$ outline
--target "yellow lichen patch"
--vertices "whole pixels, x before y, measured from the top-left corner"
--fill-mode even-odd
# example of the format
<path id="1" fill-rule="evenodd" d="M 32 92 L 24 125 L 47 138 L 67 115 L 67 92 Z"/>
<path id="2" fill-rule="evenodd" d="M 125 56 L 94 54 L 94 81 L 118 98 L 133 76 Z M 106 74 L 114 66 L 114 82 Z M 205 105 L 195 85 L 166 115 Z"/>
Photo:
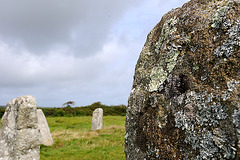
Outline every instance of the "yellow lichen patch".
<path id="1" fill-rule="evenodd" d="M 149 90 L 150 92 L 157 91 L 161 84 L 163 84 L 163 83 L 167 78 L 168 75 L 166 71 L 165 72 L 162 66 L 158 66 L 158 67 L 153 68 L 150 76 L 151 80 L 150 84 L 149 85 Z"/>
<path id="2" fill-rule="evenodd" d="M 178 21 L 175 16 L 174 18 L 172 18 L 166 21 L 163 25 L 163 26 L 160 37 L 159 36 L 159 40 L 156 45 L 157 47 L 157 49 L 161 49 L 163 45 L 161 44 L 165 43 L 168 43 L 170 38 L 171 36 L 172 38 L 173 33 L 177 31 L 177 29 L 178 28 L 174 27 L 178 22 Z M 166 40 L 168 41 L 165 41 Z"/>

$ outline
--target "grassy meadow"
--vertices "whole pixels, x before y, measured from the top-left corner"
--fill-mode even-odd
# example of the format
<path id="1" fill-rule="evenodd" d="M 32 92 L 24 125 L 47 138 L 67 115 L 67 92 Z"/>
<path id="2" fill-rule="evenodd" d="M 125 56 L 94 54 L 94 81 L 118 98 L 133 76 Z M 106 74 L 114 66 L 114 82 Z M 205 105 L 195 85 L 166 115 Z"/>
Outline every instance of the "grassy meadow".
<path id="1" fill-rule="evenodd" d="M 54 140 L 54 146 L 41 146 L 41 160 L 114 160 L 118 160 L 125 159 L 124 150 L 124 134 L 125 128 L 124 126 L 125 116 L 103 116 L 103 129 L 95 131 L 91 131 L 91 126 L 92 116 L 85 116 L 81 117 L 46 117 Z"/>

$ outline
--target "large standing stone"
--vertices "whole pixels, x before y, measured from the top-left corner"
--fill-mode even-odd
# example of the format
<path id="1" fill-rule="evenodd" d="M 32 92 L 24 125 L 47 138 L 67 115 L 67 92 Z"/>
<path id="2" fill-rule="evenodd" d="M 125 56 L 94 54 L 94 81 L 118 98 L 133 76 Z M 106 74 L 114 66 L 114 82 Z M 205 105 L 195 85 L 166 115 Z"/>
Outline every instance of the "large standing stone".
<path id="1" fill-rule="evenodd" d="M 136 65 L 133 85 L 128 104 L 126 120 L 125 145 L 126 160 L 147 159 L 183 159 L 188 160 L 215 159 L 240 159 L 240 0 L 191 0 L 180 8 L 174 9 L 163 16 L 161 20 L 149 34 Z"/>
<path id="2" fill-rule="evenodd" d="M 40 131 L 37 129 L 38 125 L 38 121 L 36 107 L 36 101 L 34 97 L 30 96 L 23 96 L 14 99 L 7 104 L 5 113 L 2 118 L 1 124 L 0 139 L 0 160 L 40 160 L 40 148 L 41 138 Z"/>
<path id="3" fill-rule="evenodd" d="M 92 130 L 97 130 L 102 129 L 103 117 L 103 109 L 102 108 L 98 108 L 94 110 L 92 120 Z"/>
<path id="4" fill-rule="evenodd" d="M 41 109 L 37 109 L 38 123 L 38 128 L 40 131 L 42 139 L 42 144 L 48 146 L 54 145 L 53 144 L 53 140 L 48 124 L 45 116 L 42 110 Z"/>

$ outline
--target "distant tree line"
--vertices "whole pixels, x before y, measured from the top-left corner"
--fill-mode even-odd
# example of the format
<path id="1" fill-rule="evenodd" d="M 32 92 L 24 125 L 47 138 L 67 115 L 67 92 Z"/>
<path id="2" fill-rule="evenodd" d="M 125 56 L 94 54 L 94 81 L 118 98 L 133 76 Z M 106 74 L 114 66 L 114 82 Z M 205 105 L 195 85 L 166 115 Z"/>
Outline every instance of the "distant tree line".
<path id="1" fill-rule="evenodd" d="M 92 116 L 93 111 L 97 108 L 102 108 L 103 110 L 103 115 L 106 116 L 110 115 L 113 116 L 125 116 L 126 114 L 126 108 L 128 108 L 124 105 L 109 106 L 101 104 L 101 102 L 96 102 L 92 104 L 87 106 L 81 107 L 71 107 L 68 105 L 66 105 L 66 107 L 59 108 L 53 107 L 55 108 L 45 108 L 41 107 L 41 108 L 44 113 L 46 117 L 59 117 L 66 116 L 64 117 L 82 116 Z M 0 107 L 0 118 L 3 116 L 5 109 L 6 108 Z"/>

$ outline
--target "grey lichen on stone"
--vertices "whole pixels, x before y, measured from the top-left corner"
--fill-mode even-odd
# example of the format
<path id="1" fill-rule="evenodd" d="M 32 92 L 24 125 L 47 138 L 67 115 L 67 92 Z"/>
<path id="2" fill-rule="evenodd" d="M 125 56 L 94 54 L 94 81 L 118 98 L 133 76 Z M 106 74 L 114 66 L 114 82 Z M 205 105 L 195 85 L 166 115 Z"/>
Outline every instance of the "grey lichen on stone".
<path id="1" fill-rule="evenodd" d="M 214 28 L 219 28 L 220 27 L 220 23 L 221 25 L 226 18 L 225 17 L 227 10 L 228 12 L 229 7 L 227 5 L 225 6 L 224 6 L 217 10 L 216 14 L 213 16 L 213 24 L 210 26 Z"/>
<path id="2" fill-rule="evenodd" d="M 171 37 L 173 33 L 177 31 L 177 28 L 174 26 L 177 24 L 178 20 L 177 21 L 176 17 L 174 17 L 168 20 L 163 24 L 163 28 L 162 29 L 161 34 L 157 43 L 156 44 L 156 51 L 159 52 L 159 51 L 162 47 L 163 42 L 166 40 L 167 40 L 166 43 L 170 42 L 169 41 L 169 37 Z"/>
<path id="3" fill-rule="evenodd" d="M 175 123 L 176 127 L 180 128 L 185 131 L 186 137 L 184 141 L 188 144 L 191 144 L 193 149 L 199 150 L 201 156 L 197 159 L 210 159 L 216 157 L 220 157 L 219 150 L 221 150 L 221 152 L 224 156 L 221 158 L 231 159 L 235 157 L 236 151 L 236 146 L 234 146 L 234 142 L 228 139 L 225 132 L 217 127 L 220 121 L 228 118 L 228 114 L 226 112 L 226 107 L 220 104 L 212 103 L 212 99 L 214 98 L 212 94 L 208 95 L 193 95 L 196 93 L 192 92 L 192 97 L 201 97 L 194 100 L 195 104 L 198 109 L 195 115 L 194 119 L 188 118 L 184 112 L 180 111 L 175 114 Z M 213 132 L 213 133 L 208 131 L 208 127 L 216 127 Z M 235 119 L 235 124 L 238 124 L 237 116 L 236 112 L 234 117 Z M 184 149 L 183 149 L 186 153 L 190 152 Z M 187 102 L 192 100 L 185 99 Z M 184 153 L 187 158 L 189 156 Z M 203 100 L 208 99 L 207 102 Z M 198 129 L 194 128 L 197 126 Z"/>
<path id="4" fill-rule="evenodd" d="M 238 110 L 234 110 L 234 114 L 232 115 L 233 121 L 234 124 L 237 129 L 236 135 L 238 139 L 238 143 L 237 144 L 239 149 L 240 147 L 240 111 Z"/>
<path id="5" fill-rule="evenodd" d="M 228 57 L 234 52 L 235 46 L 240 46 L 240 18 L 238 18 L 235 24 L 235 25 L 232 26 L 227 32 L 227 33 L 229 37 L 229 38 L 225 40 L 225 42 L 221 45 L 223 46 L 219 46 L 215 49 L 214 54 L 215 55 L 219 57 Z"/>
<path id="6" fill-rule="evenodd" d="M 169 57 L 170 58 L 166 59 L 167 65 L 167 69 L 170 74 L 177 63 L 177 58 L 180 53 L 179 51 L 172 50 L 168 53 Z"/>
<path id="7" fill-rule="evenodd" d="M 237 87 L 240 83 L 240 81 L 238 81 L 234 79 L 232 79 L 232 80 L 227 82 L 228 91 L 232 92 L 233 91 L 237 89 Z"/>

